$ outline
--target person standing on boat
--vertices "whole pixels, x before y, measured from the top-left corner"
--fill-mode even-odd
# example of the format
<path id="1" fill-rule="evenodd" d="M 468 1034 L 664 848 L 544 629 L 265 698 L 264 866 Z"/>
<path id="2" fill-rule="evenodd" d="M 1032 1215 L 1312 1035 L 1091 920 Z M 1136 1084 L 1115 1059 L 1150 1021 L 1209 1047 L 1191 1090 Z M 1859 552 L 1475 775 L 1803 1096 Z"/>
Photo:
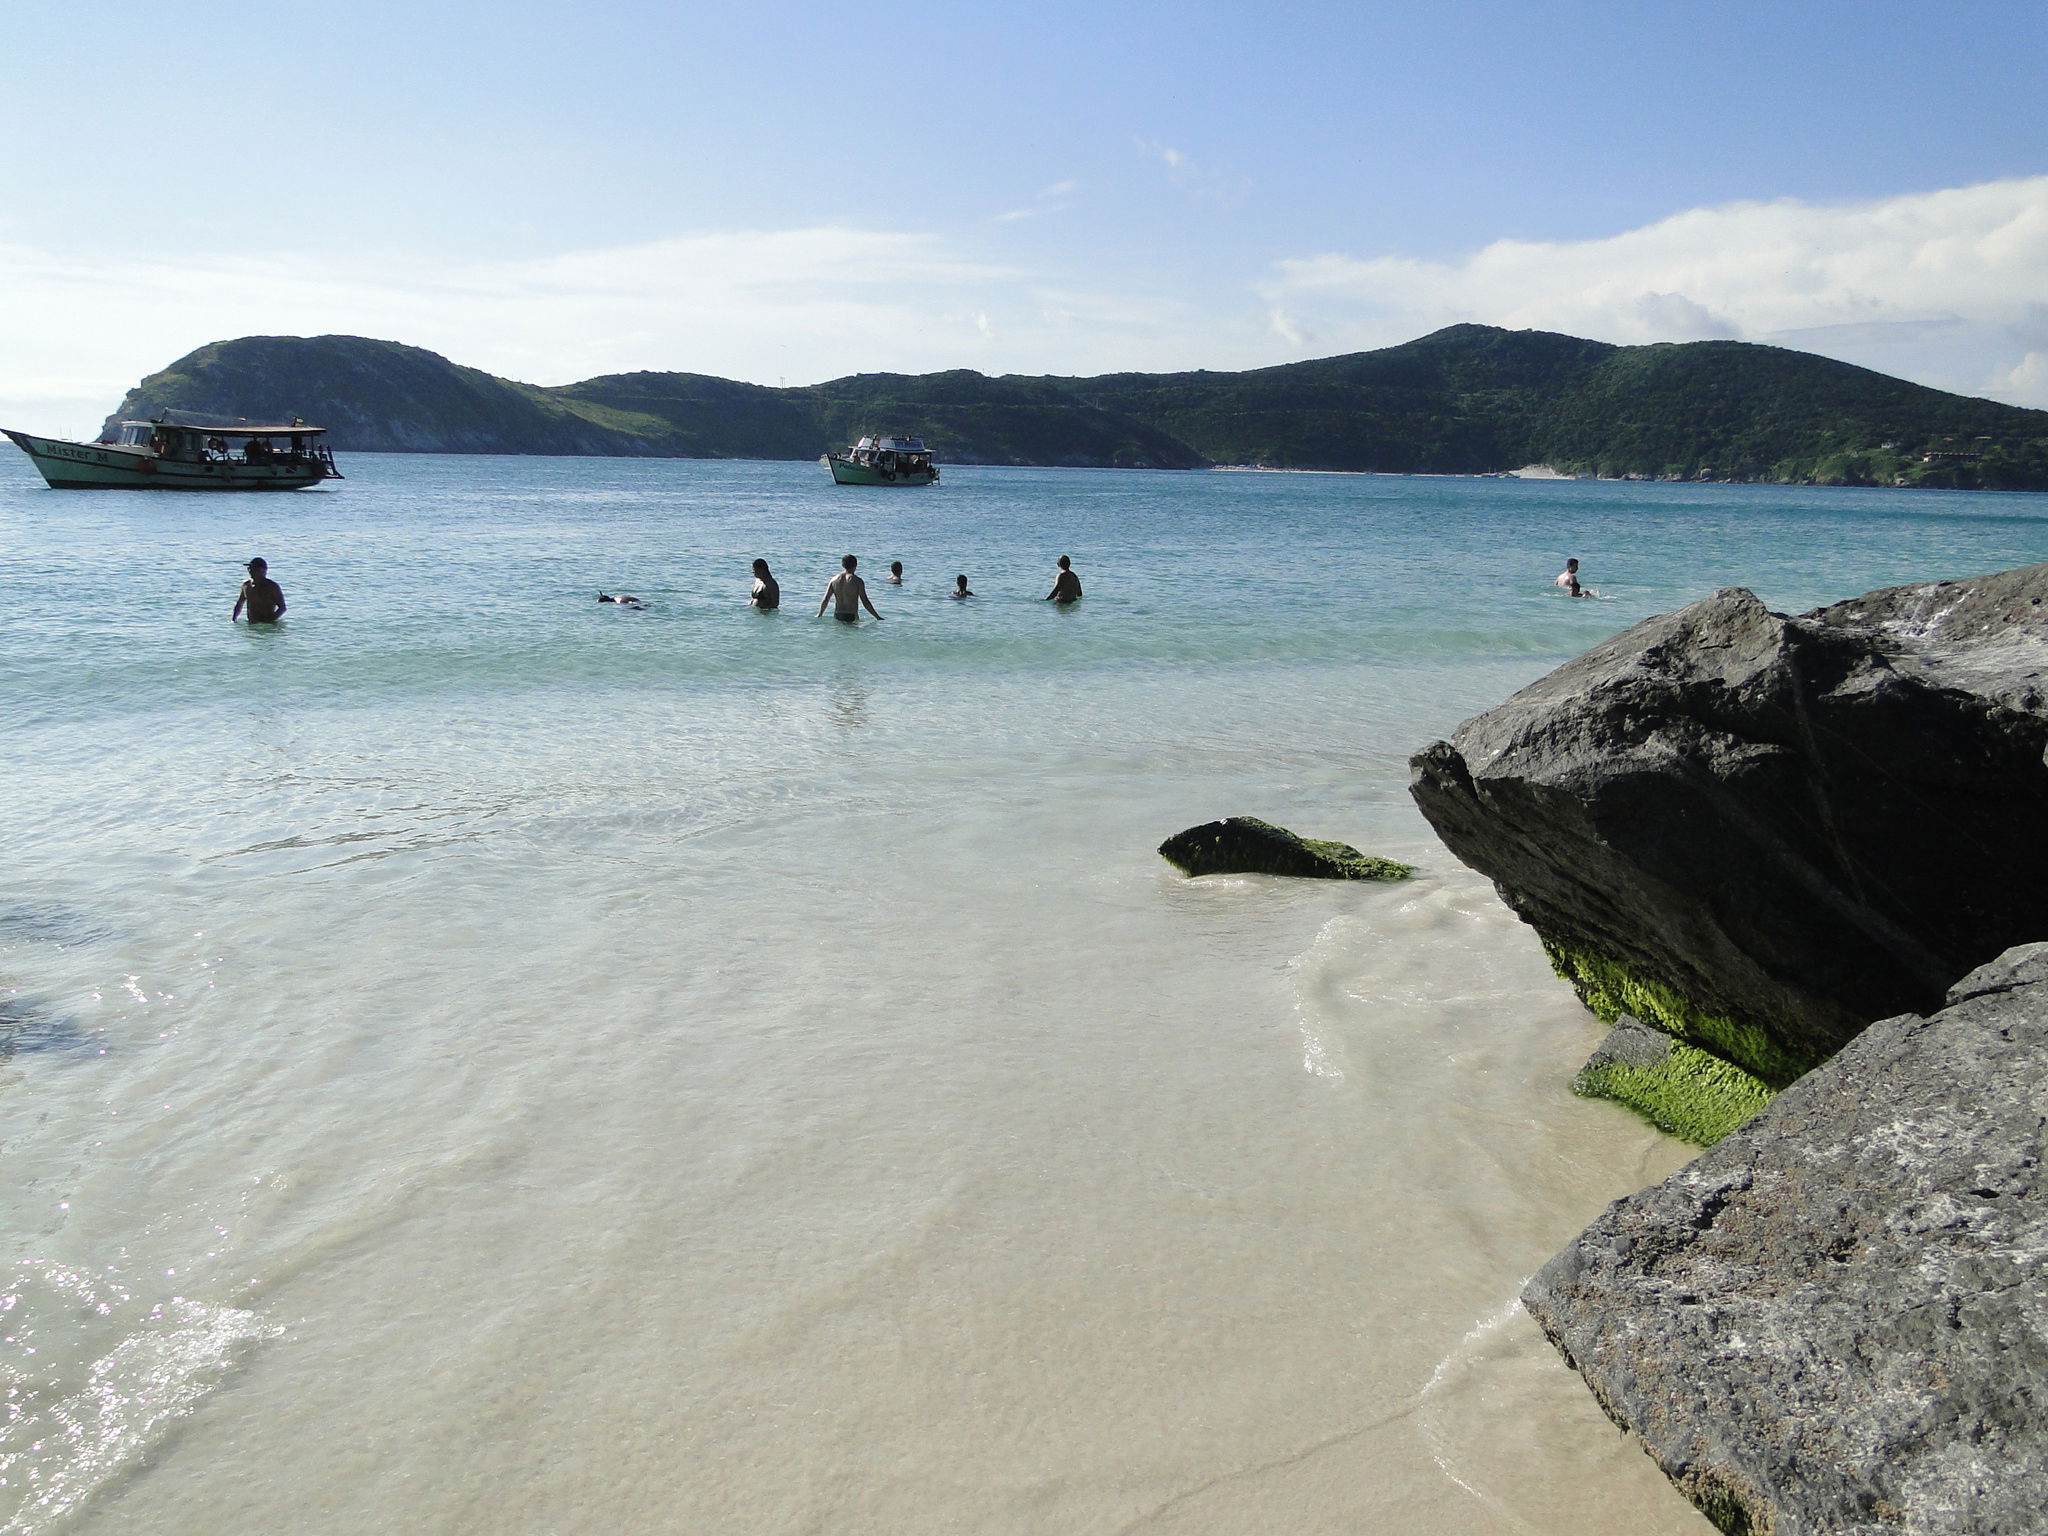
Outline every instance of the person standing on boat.
<path id="1" fill-rule="evenodd" d="M 864 580 L 857 573 L 858 558 L 851 553 L 842 557 L 842 571 L 830 581 L 817 612 L 822 616 L 828 603 L 835 606 L 835 619 L 852 624 L 858 621 L 860 608 L 865 607 L 870 615 L 880 622 L 883 617 L 875 609 L 868 595 Z"/>
<path id="2" fill-rule="evenodd" d="M 273 623 L 284 615 L 286 608 L 285 598 L 278 584 L 267 576 L 267 562 L 259 556 L 247 562 L 248 577 L 242 585 L 231 614 L 231 622 L 242 616 L 246 607 L 248 623 Z"/>
<path id="3" fill-rule="evenodd" d="M 754 579 L 749 604 L 763 610 L 778 609 L 780 601 L 779 586 L 765 559 L 757 558 L 751 563 Z"/>
<path id="4" fill-rule="evenodd" d="M 1083 595 L 1082 588 L 1077 576 L 1072 572 L 1070 556 L 1062 555 L 1057 560 L 1057 573 L 1053 587 L 1044 600 L 1053 601 L 1062 607 L 1079 600 Z"/>

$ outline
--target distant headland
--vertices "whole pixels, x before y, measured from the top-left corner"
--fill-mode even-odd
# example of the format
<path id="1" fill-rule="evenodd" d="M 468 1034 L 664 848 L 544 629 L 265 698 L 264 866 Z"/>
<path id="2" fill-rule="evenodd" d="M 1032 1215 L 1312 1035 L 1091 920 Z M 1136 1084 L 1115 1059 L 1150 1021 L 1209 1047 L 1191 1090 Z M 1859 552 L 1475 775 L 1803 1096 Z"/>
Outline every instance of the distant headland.
<path id="1" fill-rule="evenodd" d="M 1096 377 L 862 374 L 807 386 L 773 388 L 691 373 L 633 372 L 548 388 L 506 380 L 403 343 L 348 336 L 247 337 L 208 344 L 140 382 L 111 419 L 159 416 L 205 424 L 297 415 L 328 427 L 341 451 L 715 458 L 808 459 L 874 428 L 920 435 L 948 463 L 1173 469 L 1219 467 L 1494 475 L 1541 465 L 1568 476 L 2048 491 L 2048 413 L 1950 394 L 1829 359 L 1776 347 L 1731 341 L 1619 346 L 1552 333 L 1460 324 L 1391 348 L 1241 372 L 1127 373 Z"/>

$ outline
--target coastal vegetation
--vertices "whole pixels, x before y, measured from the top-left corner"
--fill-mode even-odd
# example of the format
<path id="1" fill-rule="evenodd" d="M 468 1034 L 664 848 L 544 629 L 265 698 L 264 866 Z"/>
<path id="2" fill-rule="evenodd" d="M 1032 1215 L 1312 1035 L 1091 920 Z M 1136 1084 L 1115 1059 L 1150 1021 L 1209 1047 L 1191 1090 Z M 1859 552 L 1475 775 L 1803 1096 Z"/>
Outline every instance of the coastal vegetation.
<path id="1" fill-rule="evenodd" d="M 692 373 L 630 372 L 549 388 L 498 378 L 412 346 L 358 337 L 247 337 L 206 345 L 139 383 L 115 415 L 217 421 L 298 415 L 328 427 L 341 450 L 808 459 L 874 429 L 922 436 L 943 462 L 1178 469 L 1220 465 L 1305 470 L 1494 474 L 1543 463 L 1563 473 L 1621 478 L 2028 490 L 2048 489 L 2048 412 L 1957 396 L 1807 353 L 1736 341 L 1622 347 L 1558 334 L 1465 324 L 1390 348 L 1242 372 L 991 377 L 967 369 L 920 375 L 865 374 L 778 389 Z"/>

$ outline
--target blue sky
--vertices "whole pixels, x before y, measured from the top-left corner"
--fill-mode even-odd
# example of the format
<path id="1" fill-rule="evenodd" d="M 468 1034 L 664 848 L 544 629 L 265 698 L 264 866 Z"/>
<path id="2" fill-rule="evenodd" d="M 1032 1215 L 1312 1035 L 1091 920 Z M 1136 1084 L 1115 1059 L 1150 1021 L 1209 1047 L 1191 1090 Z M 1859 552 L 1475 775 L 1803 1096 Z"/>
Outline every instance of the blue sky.
<path id="1" fill-rule="evenodd" d="M 134 379 L 202 342 L 249 332 L 384 335 L 541 383 L 633 368 L 669 368 L 792 383 L 874 368 L 1086 373 L 1116 368 L 1245 367 L 1392 343 L 1459 318 L 1569 330 L 1623 342 L 1721 335 L 1804 346 L 1969 392 L 2048 406 L 2048 7 L 2037 3 L 1865 4 L 1375 3 L 708 5 L 363 0 L 337 12 L 183 12 L 121 1 L 78 7 L 13 0 L 0 78 L 0 132 L 11 149 L 0 211 L 0 402 L 10 424 L 72 430 L 93 422 Z"/>

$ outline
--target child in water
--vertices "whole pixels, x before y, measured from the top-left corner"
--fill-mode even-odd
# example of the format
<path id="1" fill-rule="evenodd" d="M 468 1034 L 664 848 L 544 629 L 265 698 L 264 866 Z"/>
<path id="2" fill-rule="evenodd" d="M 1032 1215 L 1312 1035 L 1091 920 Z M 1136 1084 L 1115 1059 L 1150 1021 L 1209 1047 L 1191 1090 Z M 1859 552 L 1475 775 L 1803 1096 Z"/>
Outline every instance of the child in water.
<path id="1" fill-rule="evenodd" d="M 247 563 L 248 577 L 242 584 L 231 614 L 231 622 L 240 617 L 246 608 L 248 623 L 272 623 L 282 617 L 286 610 L 286 603 L 279 584 L 267 577 L 267 562 L 258 556 Z"/>

